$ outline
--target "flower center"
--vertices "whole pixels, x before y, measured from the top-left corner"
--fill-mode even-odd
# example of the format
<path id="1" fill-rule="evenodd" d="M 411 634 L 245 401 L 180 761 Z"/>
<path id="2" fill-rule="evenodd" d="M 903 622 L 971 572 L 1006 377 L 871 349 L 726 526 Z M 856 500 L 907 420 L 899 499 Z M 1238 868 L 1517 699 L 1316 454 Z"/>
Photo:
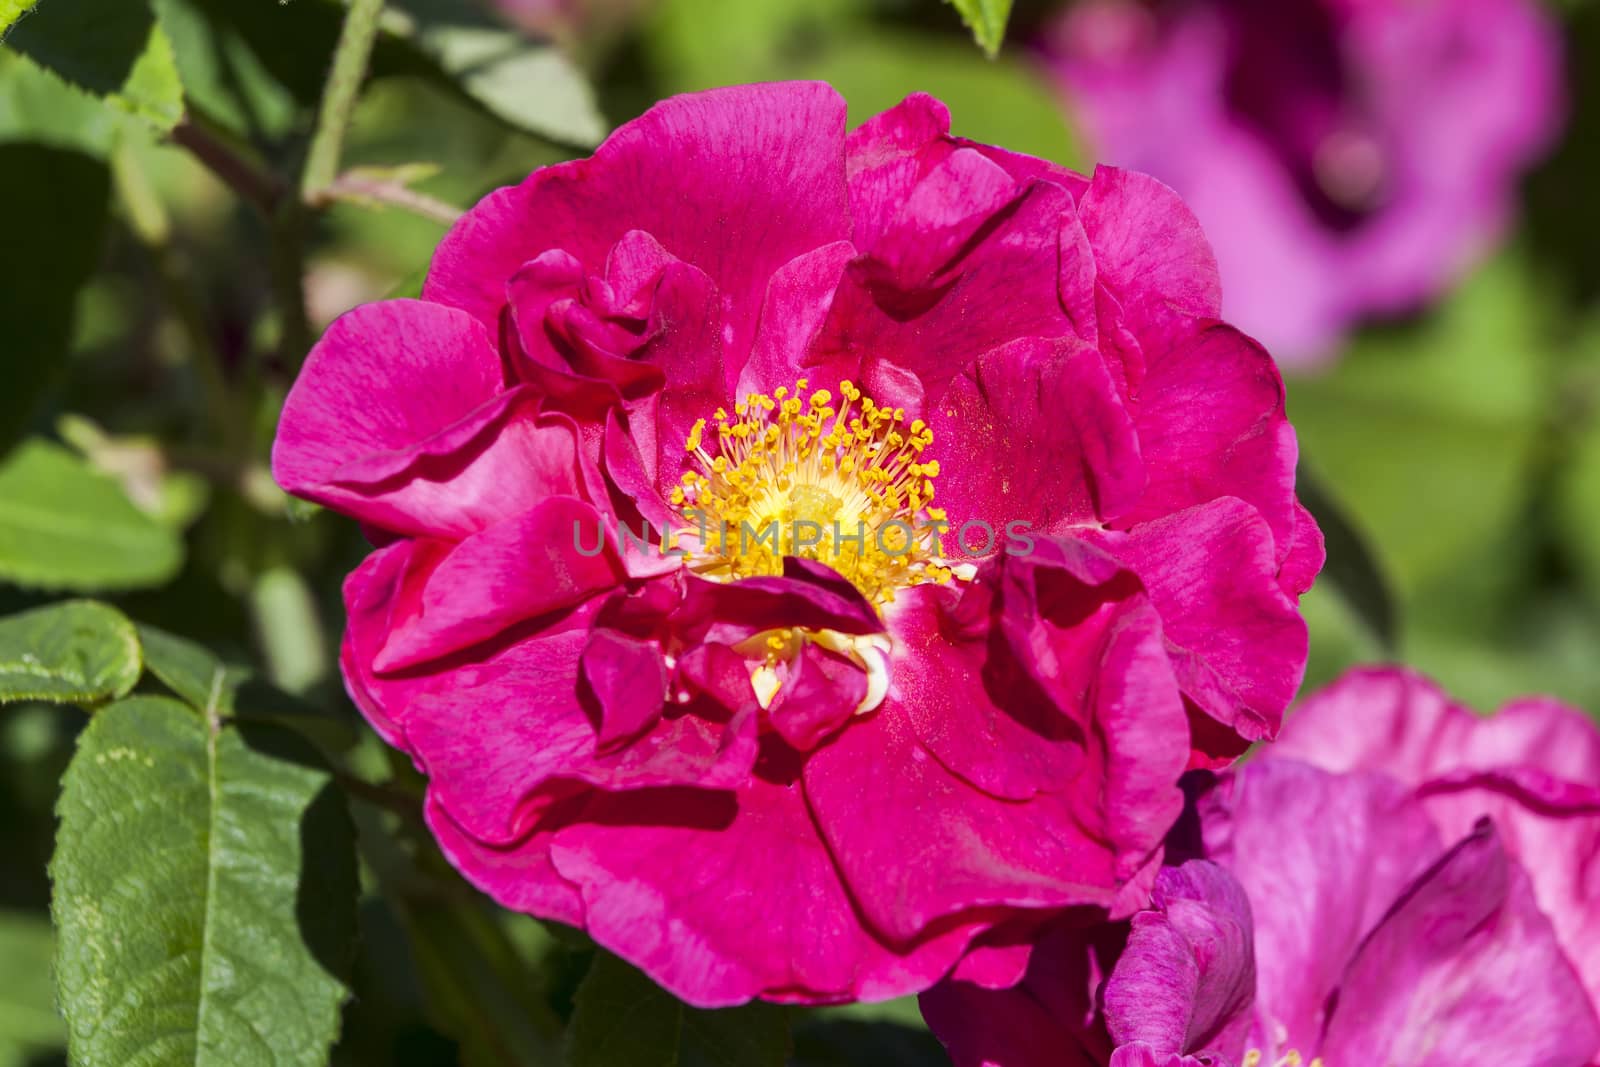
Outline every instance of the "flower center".
<path id="1" fill-rule="evenodd" d="M 953 572 L 940 558 L 940 536 L 947 527 L 945 512 L 931 506 L 939 463 L 920 459 L 934 435 L 920 418 L 907 425 L 904 410 L 879 406 L 849 381 L 840 382 L 838 407 L 829 389 L 807 393 L 808 382 L 801 378 L 794 387 L 743 397 L 730 415 L 724 408 L 695 423 L 684 446 L 697 468 L 685 472 L 670 498 L 686 522 L 679 539 L 690 546 L 689 565 L 700 576 L 722 581 L 781 574 L 786 555 L 821 561 L 849 580 L 876 606 L 892 602 L 898 589 L 927 582 L 949 582 Z"/>

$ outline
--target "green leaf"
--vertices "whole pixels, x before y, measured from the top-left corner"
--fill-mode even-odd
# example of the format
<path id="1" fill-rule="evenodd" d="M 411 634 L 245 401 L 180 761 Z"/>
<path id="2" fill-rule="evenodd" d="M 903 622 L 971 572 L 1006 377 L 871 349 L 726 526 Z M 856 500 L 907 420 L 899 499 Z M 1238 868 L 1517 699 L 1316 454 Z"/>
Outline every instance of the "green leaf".
<path id="1" fill-rule="evenodd" d="M 0 1050 L 9 1045 L 25 1050 L 58 1048 L 65 1044 L 65 1028 L 55 1008 L 51 977 L 51 961 L 54 948 L 54 938 L 48 921 L 41 915 L 0 910 Z"/>
<path id="2" fill-rule="evenodd" d="M 323 716 L 321 709 L 263 682 L 249 668 L 227 663 L 201 644 L 145 624 L 138 624 L 136 629 L 144 651 L 145 664 L 153 675 L 182 699 L 198 709 L 213 708 L 220 717 L 269 718 L 298 715 Z"/>
<path id="3" fill-rule="evenodd" d="M 0 392 L 0 451 L 21 435 L 44 393 L 62 373 L 71 339 L 78 294 L 96 268 L 104 245 L 108 218 L 110 179 L 106 164 L 80 152 L 30 143 L 0 144 L 0 212 L 4 212 L 5 254 L 0 257 L 0 322 L 5 323 L 6 380 Z M 14 91 L 21 81 L 7 78 L 0 91 Z M 0 508 L 0 528 L 6 524 L 8 508 Z M 0 99 L 0 124 L 6 116 L 6 101 Z"/>
<path id="4" fill-rule="evenodd" d="M 1012 6 L 1012 0 L 946 0 L 958 11 L 979 45 L 991 56 L 997 54 L 1003 41 Z"/>
<path id="5" fill-rule="evenodd" d="M 579 69 L 556 48 L 517 35 L 455 0 L 410 0 L 389 5 L 388 18 L 373 51 L 371 78 L 416 77 L 446 87 L 484 111 L 521 130 L 565 144 L 592 146 L 607 132 L 593 93 Z M 288 4 L 233 0 L 154 0 L 162 23 L 177 47 L 177 62 L 190 103 L 235 134 L 283 134 L 295 115 L 293 104 L 312 106 L 319 100 L 341 23 L 343 6 L 323 0 L 296 0 Z"/>
<path id="6" fill-rule="evenodd" d="M 137 682 L 141 671 L 140 641 L 131 623 L 117 609 L 92 601 L 67 601 L 0 618 L 0 704 L 28 700 L 92 705 L 125 696 Z"/>
<path id="7" fill-rule="evenodd" d="M 1393 653 L 1398 639 L 1398 620 L 1387 582 L 1364 540 L 1319 482 L 1302 463 L 1297 475 L 1296 488 L 1299 499 L 1315 518 L 1325 540 L 1327 560 L 1318 581 L 1334 585 L 1348 605 L 1386 651 Z"/>
<path id="8" fill-rule="evenodd" d="M 56 851 L 51 865 L 59 999 L 68 1023 L 71 1060 L 87 1067 L 182 1063 L 208 1067 L 321 1067 L 337 1034 L 355 919 L 356 884 L 351 823 L 330 775 L 304 741 L 266 727 L 233 728 L 164 698 L 133 698 L 106 708 L 91 720 L 63 780 Z"/>
<path id="9" fill-rule="evenodd" d="M 34 6 L 37 0 L 0 0 L 0 39 L 3 39 L 5 32 L 29 9 Z"/>
<path id="10" fill-rule="evenodd" d="M 579 989 L 569 1033 L 569 1062 L 572 1067 L 782 1067 L 789 1051 L 788 1012 L 781 1007 L 756 1001 L 739 1008 L 710 1011 L 692 1008 L 676 1000 L 635 969 L 610 954 L 600 953 Z"/>
<path id="11" fill-rule="evenodd" d="M 519 129 L 566 144 L 592 148 L 609 132 L 593 91 L 580 69 L 558 48 L 511 31 L 454 0 L 401 0 L 393 6 L 408 16 L 409 25 L 394 27 L 400 38 L 412 44 L 439 66 L 446 79 L 494 116 Z M 382 75 L 385 64 L 375 56 L 374 75 Z"/>
<path id="12" fill-rule="evenodd" d="M 18 21 L 6 44 L 72 84 L 113 103 L 146 120 L 162 131 L 170 130 L 182 116 L 183 100 L 172 44 L 156 22 L 147 0 L 43 0 L 28 18 Z"/>
<path id="13" fill-rule="evenodd" d="M 32 587 L 84 590 L 137 588 L 162 584 L 174 575 L 182 562 L 181 542 L 175 533 L 136 508 L 115 481 L 93 470 L 68 451 L 38 440 L 22 443 L 0 466 L 0 557 L 0 579 Z"/>
<path id="14" fill-rule="evenodd" d="M 296 98 L 270 74 L 244 36 L 233 26 L 214 19 L 187 0 L 152 0 L 159 24 L 172 43 L 177 70 L 187 106 L 238 137 L 280 138 L 290 131 L 296 117 Z M 298 17 L 301 12 L 284 7 L 278 23 L 286 23 Z M 269 14 L 267 5 L 247 5 L 264 15 Z M 314 47 L 313 42 L 304 42 L 306 50 Z"/>

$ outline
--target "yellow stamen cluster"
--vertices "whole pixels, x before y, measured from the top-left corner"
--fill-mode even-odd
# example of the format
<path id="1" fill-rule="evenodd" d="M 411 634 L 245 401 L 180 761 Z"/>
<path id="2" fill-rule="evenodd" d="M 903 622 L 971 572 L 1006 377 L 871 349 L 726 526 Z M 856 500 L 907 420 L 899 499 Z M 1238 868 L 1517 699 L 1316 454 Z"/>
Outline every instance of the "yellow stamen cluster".
<path id="1" fill-rule="evenodd" d="M 696 543 L 689 564 L 703 576 L 720 580 L 780 574 L 785 555 L 819 560 L 841 573 L 877 605 L 892 602 L 896 589 L 925 582 L 948 582 L 952 572 L 939 562 L 942 510 L 931 506 L 939 462 L 920 458 L 934 436 L 921 419 L 906 423 L 904 410 L 879 406 L 849 381 L 839 383 L 840 403 L 827 388 L 809 392 L 803 378 L 794 387 L 745 396 L 730 415 L 724 408 L 694 425 L 684 446 L 695 467 L 685 472 L 671 499 L 686 521 L 681 539 Z"/>
<path id="2" fill-rule="evenodd" d="M 1325 1067 L 1324 1060 L 1319 1056 L 1307 1062 L 1299 1051 L 1292 1049 L 1266 1067 Z M 1261 1067 L 1264 1063 L 1264 1055 L 1259 1049 L 1250 1049 L 1245 1053 L 1241 1062 L 1241 1067 Z"/>

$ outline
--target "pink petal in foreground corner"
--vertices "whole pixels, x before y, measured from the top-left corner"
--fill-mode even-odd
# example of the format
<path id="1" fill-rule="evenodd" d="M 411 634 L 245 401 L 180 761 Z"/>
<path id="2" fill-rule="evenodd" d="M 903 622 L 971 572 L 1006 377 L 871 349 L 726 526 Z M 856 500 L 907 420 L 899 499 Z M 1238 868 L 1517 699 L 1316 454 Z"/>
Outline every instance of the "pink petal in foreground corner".
<path id="1" fill-rule="evenodd" d="M 1494 1064 L 1498 1067 L 1584 1067 L 1600 1050 L 1600 1021 L 1545 917 L 1537 908 L 1525 872 L 1507 856 L 1487 820 L 1417 880 L 1370 935 L 1344 973 L 1322 1050 L 1329 1063 L 1405 1063 Z"/>
<path id="2" fill-rule="evenodd" d="M 1290 719 L 1280 743 L 1267 752 L 1268 758 L 1292 758 L 1336 771 L 1366 769 L 1386 773 L 1420 789 L 1425 809 L 1448 839 L 1469 833 L 1479 817 L 1492 817 L 1505 847 L 1529 874 L 1540 906 L 1551 920 L 1565 952 L 1581 974 L 1592 1002 L 1600 1006 L 1600 910 L 1593 907 L 1593 887 L 1600 884 L 1600 728 L 1578 711 L 1548 699 L 1530 698 L 1511 702 L 1494 715 L 1482 716 L 1459 704 L 1428 678 L 1406 669 L 1381 667 L 1354 670 L 1307 700 Z"/>
<path id="3" fill-rule="evenodd" d="M 1287 759 L 1250 762 L 1200 798 L 1198 806 L 1207 855 L 1229 869 L 1247 894 L 1254 919 L 1257 971 L 1256 1015 L 1269 1034 L 1279 1027 L 1301 1046 L 1322 1030 L 1324 1005 L 1339 983 L 1343 967 L 1395 900 L 1440 851 L 1440 839 L 1430 820 L 1404 787 L 1390 778 L 1367 774 L 1336 776 Z"/>

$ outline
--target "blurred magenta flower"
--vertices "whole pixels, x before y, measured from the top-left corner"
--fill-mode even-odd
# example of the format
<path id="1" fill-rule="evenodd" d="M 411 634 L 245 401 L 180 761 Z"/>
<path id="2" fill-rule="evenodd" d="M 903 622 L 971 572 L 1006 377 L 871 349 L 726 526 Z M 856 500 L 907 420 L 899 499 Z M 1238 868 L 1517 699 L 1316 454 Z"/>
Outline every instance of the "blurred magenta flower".
<path id="1" fill-rule="evenodd" d="M 428 824 L 463 875 L 507 906 L 578 926 L 690 1003 L 723 1006 L 757 996 L 802 1003 L 889 997 L 925 988 L 955 966 L 1014 982 L 1032 926 L 1069 908 L 1125 916 L 1148 900 L 1187 766 L 1215 766 L 1276 731 L 1305 666 L 1306 632 L 1295 603 L 1322 563 L 1320 534 L 1294 496 L 1295 441 L 1276 368 L 1263 350 L 1218 321 L 1215 266 L 1197 225 L 1175 195 L 1148 177 L 1103 168 L 1091 178 L 950 135 L 944 106 L 919 95 L 846 135 L 844 102 L 825 84 L 730 88 L 668 100 L 617 131 L 591 158 L 548 168 L 485 198 L 440 244 L 421 299 L 365 305 L 334 323 L 312 353 L 285 406 L 273 459 L 282 486 L 360 520 L 378 548 L 347 581 L 343 669 L 350 694 L 379 732 L 428 774 Z M 645 529 L 684 556 L 643 549 L 622 532 Z"/>
<path id="2" fill-rule="evenodd" d="M 1031 1067 L 1036 1064 L 1200 1065 L 1489 1064 L 1586 1067 L 1600 1056 L 1595 980 L 1600 921 L 1600 730 L 1576 711 L 1542 700 L 1517 701 L 1487 719 L 1453 704 L 1430 682 L 1401 670 L 1358 671 L 1309 700 L 1263 757 L 1194 791 L 1199 858 L 1160 872 L 1151 905 L 1122 930 L 1065 928 L 1049 935 L 1050 967 L 1035 966 L 1020 986 L 995 992 L 950 982 L 924 997 L 924 1012 L 951 1049 L 958 1066 Z M 1081 1049 L 1079 1059 L 1062 1058 L 1060 1047 Z M 1007 1019 L 998 1034 L 986 1019 Z"/>
<path id="3" fill-rule="evenodd" d="M 1045 46 L 1071 107 L 1102 159 L 1160 177 L 1188 200 L 1217 249 L 1228 318 L 1262 340 L 1286 364 L 1333 356 L 1344 332 L 1362 316 L 1408 311 L 1442 291 L 1497 240 L 1516 204 L 1518 178 L 1554 138 L 1561 112 L 1561 51 L 1557 32 L 1534 0 L 1084 0 L 1067 11 Z"/>

